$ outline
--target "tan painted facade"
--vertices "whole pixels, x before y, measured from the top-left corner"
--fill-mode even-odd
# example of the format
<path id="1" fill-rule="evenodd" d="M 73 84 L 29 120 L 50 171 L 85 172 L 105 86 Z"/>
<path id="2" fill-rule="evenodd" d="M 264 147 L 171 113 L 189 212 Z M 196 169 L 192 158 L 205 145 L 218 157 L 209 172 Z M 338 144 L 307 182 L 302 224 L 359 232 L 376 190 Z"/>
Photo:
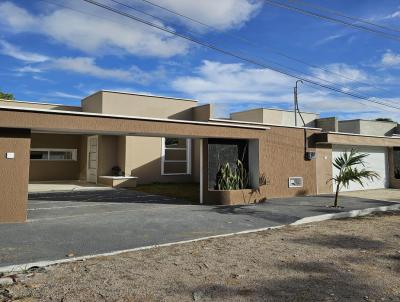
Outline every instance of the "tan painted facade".
<path id="1" fill-rule="evenodd" d="M 304 137 L 306 134 L 309 145 L 308 151 L 316 151 L 315 146 L 311 144 L 311 138 L 315 131 L 296 128 L 276 127 L 272 127 L 266 134 L 266 164 L 267 170 L 266 174 L 268 183 L 267 188 L 267 197 L 270 198 L 296 196 L 317 194 L 316 171 L 316 160 L 305 160 L 304 156 L 305 152 L 305 142 Z M 303 187 L 299 188 L 289 188 L 288 182 L 290 177 L 303 177 Z"/>
<path id="2" fill-rule="evenodd" d="M 165 182 L 203 182 L 202 192 L 205 203 L 233 204 L 259 202 L 270 198 L 331 193 L 332 187 L 329 181 L 332 175 L 332 145 L 384 146 L 390 149 L 400 145 L 400 139 L 385 137 L 354 135 L 324 132 L 320 129 L 270 125 L 265 125 L 264 110 L 247 112 L 250 116 L 239 117 L 248 123 L 212 119 L 212 109 L 210 105 L 197 106 L 196 101 L 102 91 L 82 100 L 82 111 L 48 107 L 35 106 L 31 109 L 18 106 L 9 106 L 10 102 L 0 110 L 0 128 L 3 134 L 0 138 L 0 151 L 4 154 L 11 149 L 20 155 L 13 161 L 4 161 L 6 169 L 2 170 L 0 192 L 5 192 L 6 198 L 0 206 L 0 210 L 5 209 L 0 216 L 0 221 L 23 221 L 26 217 L 26 198 L 29 175 L 31 180 L 64 180 L 77 179 L 86 180 L 87 158 L 87 140 L 90 135 L 98 135 L 98 176 L 110 176 L 112 167 L 119 166 L 127 176 L 138 176 L 138 183 Z M 258 178 L 265 179 L 267 183 L 254 181 L 254 175 L 251 189 L 232 191 L 217 191 L 208 189 L 208 142 L 210 138 L 242 139 L 257 143 L 255 163 L 250 163 L 251 168 L 259 174 Z M 191 138 L 191 175 L 167 176 L 161 175 L 161 137 Z M 29 160 L 29 148 L 45 148 L 78 149 L 77 162 L 64 162 L 54 161 L 42 162 Z M 289 188 L 289 177 L 303 177 L 303 186 L 299 188 Z M 311 160 L 305 158 L 305 151 L 316 151 L 316 158 Z M 398 187 L 400 182 L 392 177 L 389 184 L 393 187 Z M 18 175 L 11 171 L 15 167 L 20 170 Z M 203 154 L 203 163 L 200 167 L 200 153 Z M 202 152 L 199 147 L 202 139 Z M 18 186 L 11 185 L 18 182 Z"/>
<path id="3" fill-rule="evenodd" d="M 142 95 L 138 94 L 124 93 L 118 93 L 107 91 L 100 91 L 86 98 L 82 102 L 83 111 L 117 115 L 142 116 L 156 118 L 165 118 L 185 120 L 191 120 L 208 121 L 211 110 L 210 105 L 198 106 L 196 101 Z M 142 184 L 156 182 L 189 182 L 193 181 L 193 174 L 184 176 L 167 176 L 161 175 L 161 137 L 156 137 L 132 136 L 121 136 L 118 143 L 119 148 L 114 149 L 120 156 L 113 156 L 112 161 L 124 171 L 126 176 L 134 176 L 138 177 L 138 183 Z M 110 164 L 104 163 L 108 168 L 99 170 L 100 175 L 106 175 L 110 173 Z M 197 157 L 197 154 L 192 154 L 192 159 Z M 106 158 L 102 158 L 99 162 L 103 162 Z M 199 162 L 192 162 L 194 166 Z M 123 145 L 126 150 L 121 150 Z M 199 152 L 194 149 L 194 153 Z"/>
<path id="4" fill-rule="evenodd" d="M 0 222 L 4 223 L 19 222 L 25 221 L 27 216 L 27 203 L 29 171 L 29 158 L 30 136 L 30 131 L 21 129 L 12 129 L 2 128 L 0 131 L 0 187 L 1 196 L 0 201 Z M 15 158 L 11 159 L 6 159 L 6 153 L 13 151 Z"/>

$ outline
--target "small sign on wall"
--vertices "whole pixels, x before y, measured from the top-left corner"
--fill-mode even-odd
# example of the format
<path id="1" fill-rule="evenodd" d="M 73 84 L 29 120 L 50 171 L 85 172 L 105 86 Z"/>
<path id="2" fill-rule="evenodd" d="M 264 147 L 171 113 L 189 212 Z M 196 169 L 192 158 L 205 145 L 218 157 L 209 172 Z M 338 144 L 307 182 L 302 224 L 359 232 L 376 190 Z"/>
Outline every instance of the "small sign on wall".
<path id="1" fill-rule="evenodd" d="M 13 152 L 7 152 L 6 155 L 6 159 L 14 159 L 15 157 L 15 153 Z"/>

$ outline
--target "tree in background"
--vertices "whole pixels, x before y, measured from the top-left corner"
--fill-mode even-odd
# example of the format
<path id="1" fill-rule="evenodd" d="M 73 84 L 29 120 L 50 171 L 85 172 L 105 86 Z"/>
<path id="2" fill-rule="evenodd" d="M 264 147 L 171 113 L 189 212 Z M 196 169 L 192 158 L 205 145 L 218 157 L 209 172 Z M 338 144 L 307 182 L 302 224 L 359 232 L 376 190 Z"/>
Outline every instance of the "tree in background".
<path id="1" fill-rule="evenodd" d="M 333 164 L 335 168 L 339 171 L 337 175 L 330 180 L 334 181 L 336 185 L 336 190 L 334 203 L 333 207 L 338 207 L 338 198 L 340 190 L 343 186 L 348 188 L 350 182 L 358 182 L 362 186 L 364 186 L 363 180 L 368 180 L 372 181 L 375 179 L 379 178 L 379 174 L 374 171 L 367 170 L 363 168 L 357 168 L 357 166 L 365 167 L 365 158 L 370 154 L 363 153 L 359 153 L 356 149 L 351 149 L 350 153 L 345 152 L 336 158 Z"/>
<path id="2" fill-rule="evenodd" d="M 393 122 L 395 122 L 390 118 L 376 118 L 376 121 Z"/>
<path id="3" fill-rule="evenodd" d="M 0 91 L 0 99 L 9 100 L 14 100 L 14 95 L 10 93 L 7 93 Z"/>

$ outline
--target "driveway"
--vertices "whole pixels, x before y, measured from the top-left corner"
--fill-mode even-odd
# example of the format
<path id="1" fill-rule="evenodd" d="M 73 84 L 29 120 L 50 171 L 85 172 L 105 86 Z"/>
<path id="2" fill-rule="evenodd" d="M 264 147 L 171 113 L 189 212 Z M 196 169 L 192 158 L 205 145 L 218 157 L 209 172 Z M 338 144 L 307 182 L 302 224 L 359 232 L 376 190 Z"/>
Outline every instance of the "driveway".
<path id="1" fill-rule="evenodd" d="M 304 197 L 272 199 L 263 204 L 243 206 L 218 206 L 190 205 L 181 200 L 127 190 L 102 189 L 79 191 L 39 193 L 29 194 L 28 222 L 24 224 L 0 224 L 0 266 L 5 266 L 47 260 L 65 259 L 66 255 L 83 256 L 152 245 L 199 238 L 209 236 L 269 227 L 292 223 L 306 217 L 362 209 L 393 205 L 394 202 L 345 196 L 340 199 L 344 209 L 334 209 L 326 207 L 332 203 L 332 196 Z"/>

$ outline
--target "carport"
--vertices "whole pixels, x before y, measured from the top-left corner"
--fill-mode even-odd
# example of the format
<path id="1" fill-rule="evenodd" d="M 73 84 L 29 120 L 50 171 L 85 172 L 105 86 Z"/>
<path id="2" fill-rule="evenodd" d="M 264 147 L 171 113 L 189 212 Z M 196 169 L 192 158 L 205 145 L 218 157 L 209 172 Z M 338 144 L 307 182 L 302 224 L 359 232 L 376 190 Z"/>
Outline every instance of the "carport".
<path id="1" fill-rule="evenodd" d="M 166 119 L 149 118 L 65 111 L 7 107 L 1 107 L 0 112 L 0 151 L 2 155 L 0 162 L 2 168 L 0 174 L 0 193 L 3 197 L 0 206 L 0 222 L 22 222 L 26 220 L 31 140 L 31 132 L 66 134 L 104 135 L 117 135 L 121 136 L 128 135 L 141 136 L 194 138 L 199 140 L 200 156 L 199 170 L 200 174 L 200 203 L 217 202 L 218 196 L 210 194 L 208 183 L 208 139 L 244 140 L 252 142 L 252 155 L 257 165 L 249 167 L 255 171 L 251 176 L 254 180 L 252 185 L 258 192 L 257 199 L 266 199 L 265 189 L 258 190 L 258 179 L 258 175 L 266 173 L 265 156 L 265 131 L 269 128 L 262 126 L 246 125 L 218 122 L 206 122 Z"/>

